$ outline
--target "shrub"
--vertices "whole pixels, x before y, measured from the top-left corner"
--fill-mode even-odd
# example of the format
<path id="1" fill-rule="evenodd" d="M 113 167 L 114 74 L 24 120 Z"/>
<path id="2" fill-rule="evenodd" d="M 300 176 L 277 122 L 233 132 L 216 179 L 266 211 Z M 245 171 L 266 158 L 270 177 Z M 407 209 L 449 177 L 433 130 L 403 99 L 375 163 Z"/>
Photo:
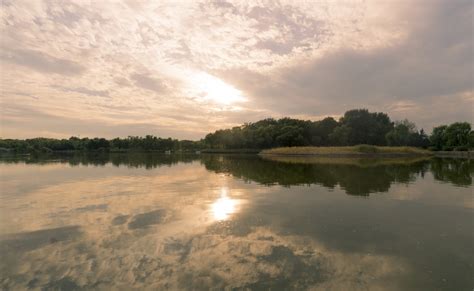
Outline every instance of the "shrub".
<path id="1" fill-rule="evenodd" d="M 459 146 L 454 149 L 457 151 L 467 151 L 470 149 L 466 146 Z"/>

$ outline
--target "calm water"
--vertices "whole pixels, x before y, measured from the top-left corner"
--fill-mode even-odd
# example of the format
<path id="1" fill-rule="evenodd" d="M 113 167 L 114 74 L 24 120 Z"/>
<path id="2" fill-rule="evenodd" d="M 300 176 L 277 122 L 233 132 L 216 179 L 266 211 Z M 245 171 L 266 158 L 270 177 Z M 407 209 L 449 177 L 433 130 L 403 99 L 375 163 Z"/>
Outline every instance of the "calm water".
<path id="1" fill-rule="evenodd" d="M 474 286 L 474 201 L 472 180 L 474 172 L 474 161 L 455 159 L 376 160 L 332 159 L 327 158 L 266 160 L 253 156 L 176 156 L 132 154 L 14 159 L 0 160 L 1 179 L 0 228 L 0 287 L 7 290 L 32 289 L 68 290 L 81 289 L 123 290 L 153 288 L 161 289 L 200 290 L 227 288 L 310 290 L 472 290 Z"/>

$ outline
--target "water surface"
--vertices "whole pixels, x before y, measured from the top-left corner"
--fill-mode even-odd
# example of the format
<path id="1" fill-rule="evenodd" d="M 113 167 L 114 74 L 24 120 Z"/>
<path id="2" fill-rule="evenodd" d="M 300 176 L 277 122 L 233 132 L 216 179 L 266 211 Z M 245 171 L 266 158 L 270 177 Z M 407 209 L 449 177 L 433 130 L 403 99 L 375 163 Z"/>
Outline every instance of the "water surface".
<path id="1" fill-rule="evenodd" d="M 253 290 L 279 289 L 344 290 L 471 290 L 474 286 L 473 185 L 474 161 L 459 159 L 388 159 L 382 160 L 311 158 L 266 160 L 252 155 L 216 155 L 184 156 L 141 154 L 111 154 L 12 158 L 3 158 L 0 163 L 0 248 L 2 259 L 0 263 L 0 287 L 5 290 L 32 289 L 70 290 L 81 289 L 139 289 L 146 288 L 192 290 L 247 288 Z"/>

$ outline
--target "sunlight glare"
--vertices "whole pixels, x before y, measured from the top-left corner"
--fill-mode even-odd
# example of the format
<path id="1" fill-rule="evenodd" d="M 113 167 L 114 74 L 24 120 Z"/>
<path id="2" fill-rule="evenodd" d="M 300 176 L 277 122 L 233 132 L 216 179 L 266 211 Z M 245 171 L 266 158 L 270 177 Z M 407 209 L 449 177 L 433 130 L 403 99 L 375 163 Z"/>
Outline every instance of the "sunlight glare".
<path id="1" fill-rule="evenodd" d="M 219 221 L 229 219 L 230 215 L 236 212 L 237 200 L 232 199 L 227 196 L 227 189 L 222 187 L 221 192 L 221 197 L 212 204 L 212 212 L 215 219 Z"/>
<path id="2" fill-rule="evenodd" d="M 246 101 L 246 98 L 243 96 L 241 91 L 213 76 L 206 73 L 201 72 L 196 74 L 192 77 L 192 83 L 194 87 L 198 90 L 200 95 L 204 98 L 222 105 L 229 105 L 233 104 L 237 102 L 241 102 Z"/>

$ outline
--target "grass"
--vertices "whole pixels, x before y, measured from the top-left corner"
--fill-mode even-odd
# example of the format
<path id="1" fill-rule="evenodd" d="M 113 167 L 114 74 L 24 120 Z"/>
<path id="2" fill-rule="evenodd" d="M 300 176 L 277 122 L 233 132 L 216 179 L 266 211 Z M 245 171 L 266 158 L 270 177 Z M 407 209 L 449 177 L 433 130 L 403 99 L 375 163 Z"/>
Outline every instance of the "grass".
<path id="1" fill-rule="evenodd" d="M 382 146 L 360 145 L 355 146 L 335 147 L 284 147 L 265 150 L 261 151 L 260 154 L 265 155 L 311 155 L 334 156 L 392 156 L 415 155 L 432 155 L 431 151 L 413 147 L 388 147 Z"/>
<path id="2" fill-rule="evenodd" d="M 224 154 L 228 153 L 243 154 L 256 154 L 260 152 L 260 150 L 258 149 L 203 149 L 202 151 L 201 149 L 201 153 L 215 153 Z"/>

